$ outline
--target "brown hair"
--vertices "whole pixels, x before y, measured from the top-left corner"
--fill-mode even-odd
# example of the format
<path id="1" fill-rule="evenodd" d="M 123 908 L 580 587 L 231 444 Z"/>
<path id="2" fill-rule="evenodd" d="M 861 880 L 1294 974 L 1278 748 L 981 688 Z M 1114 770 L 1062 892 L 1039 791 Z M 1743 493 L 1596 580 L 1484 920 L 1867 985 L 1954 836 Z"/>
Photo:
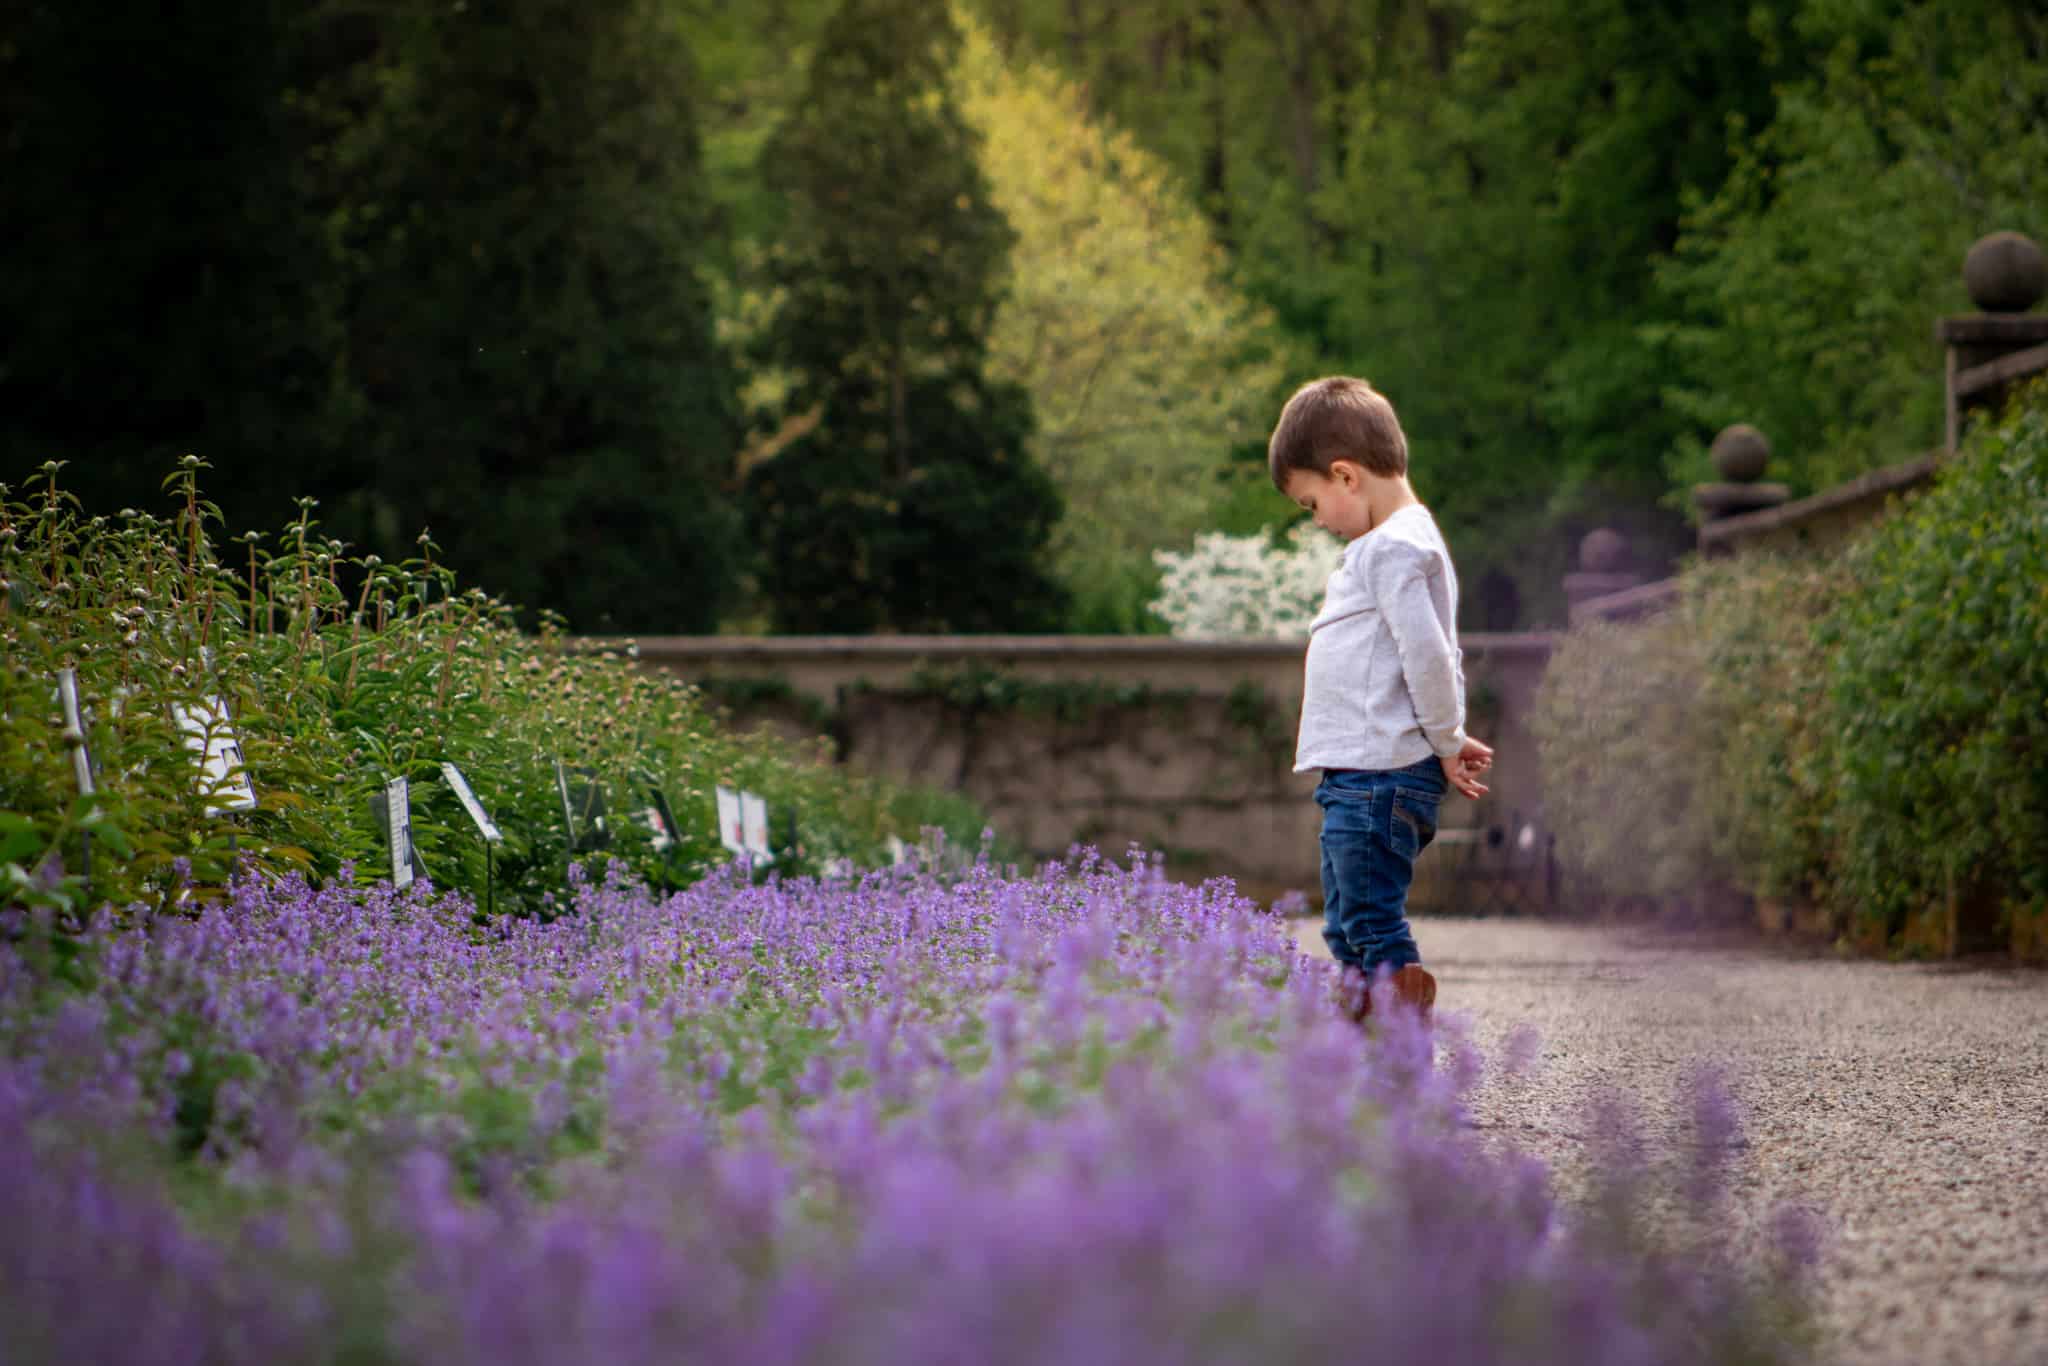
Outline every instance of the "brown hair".
<path id="1" fill-rule="evenodd" d="M 1408 466 L 1407 444 L 1392 404 L 1364 380 L 1339 375 L 1310 381 L 1295 392 L 1284 407 L 1269 441 L 1269 470 L 1275 486 L 1284 491 L 1288 477 L 1301 470 L 1328 476 L 1334 460 L 1350 460 L 1379 476 L 1405 476 Z"/>

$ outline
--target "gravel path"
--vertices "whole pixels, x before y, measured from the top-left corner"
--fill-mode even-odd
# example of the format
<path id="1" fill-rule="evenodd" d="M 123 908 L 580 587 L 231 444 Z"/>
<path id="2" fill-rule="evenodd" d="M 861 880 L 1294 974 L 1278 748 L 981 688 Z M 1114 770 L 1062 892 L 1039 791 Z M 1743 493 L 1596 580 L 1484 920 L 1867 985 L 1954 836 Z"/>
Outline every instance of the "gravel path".
<path id="1" fill-rule="evenodd" d="M 1993 967 L 1846 961 L 1749 945 L 1708 946 L 1647 931 L 1495 920 L 1416 919 L 1415 934 L 1439 983 L 1438 1013 L 1470 1012 L 1474 1035 L 1489 1054 L 1489 1073 L 1474 1107 L 1478 1125 L 1549 1160 L 1566 1179 L 1584 1150 L 1577 1136 L 1584 1103 L 1602 1088 L 1618 1088 L 1653 1109 L 1652 1128 L 1674 1124 L 1681 1077 L 1698 1061 L 1723 1064 L 1741 1103 L 1747 1140 L 1735 1181 L 1737 1208 L 1754 1221 L 1786 1199 L 1820 1208 L 1832 1230 L 1822 1276 L 1829 1361 L 1990 1366 L 2048 1364 L 2048 973 Z M 1530 1080 L 1503 1079 L 1497 1061 L 1509 1032 L 1525 1022 L 1541 1033 L 1541 1062 Z M 1319 921 L 1302 923 L 1304 949 L 1323 954 Z"/>

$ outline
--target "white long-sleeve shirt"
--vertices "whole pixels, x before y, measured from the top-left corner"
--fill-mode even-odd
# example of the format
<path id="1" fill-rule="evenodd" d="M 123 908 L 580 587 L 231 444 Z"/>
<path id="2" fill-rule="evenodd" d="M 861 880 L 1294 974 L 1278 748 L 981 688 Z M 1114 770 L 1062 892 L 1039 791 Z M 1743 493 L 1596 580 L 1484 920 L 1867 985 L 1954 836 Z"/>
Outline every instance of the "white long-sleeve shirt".
<path id="1" fill-rule="evenodd" d="M 1382 770 L 1404 767 L 1432 756 L 1455 756 L 1464 745 L 1465 685 L 1456 631 L 1457 581 L 1447 547 L 1428 508 L 1418 504 L 1403 508 L 1346 546 L 1342 564 L 1328 580 L 1324 604 L 1310 628 L 1295 772 L 1328 768 Z"/>

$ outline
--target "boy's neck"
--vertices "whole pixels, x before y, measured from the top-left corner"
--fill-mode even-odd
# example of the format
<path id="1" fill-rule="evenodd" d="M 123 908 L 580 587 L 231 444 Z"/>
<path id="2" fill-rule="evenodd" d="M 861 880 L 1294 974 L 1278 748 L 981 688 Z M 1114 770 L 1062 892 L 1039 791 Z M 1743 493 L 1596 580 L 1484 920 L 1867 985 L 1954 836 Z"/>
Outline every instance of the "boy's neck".
<path id="1" fill-rule="evenodd" d="M 1369 476 L 1366 489 L 1369 524 L 1365 534 L 1369 534 L 1396 513 L 1408 507 L 1421 505 L 1421 501 L 1415 493 L 1406 476 Z"/>

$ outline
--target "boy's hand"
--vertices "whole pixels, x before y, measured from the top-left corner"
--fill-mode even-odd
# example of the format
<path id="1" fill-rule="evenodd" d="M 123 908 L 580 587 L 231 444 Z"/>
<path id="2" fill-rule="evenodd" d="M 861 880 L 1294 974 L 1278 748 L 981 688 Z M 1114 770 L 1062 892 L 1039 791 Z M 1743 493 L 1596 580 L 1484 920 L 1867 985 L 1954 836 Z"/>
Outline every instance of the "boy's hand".
<path id="1" fill-rule="evenodd" d="M 1468 738 L 1458 755 L 1439 759 L 1447 782 L 1470 799 L 1478 799 L 1490 789 L 1478 779 L 1490 769 L 1494 752 L 1492 748 L 1479 740 Z"/>

